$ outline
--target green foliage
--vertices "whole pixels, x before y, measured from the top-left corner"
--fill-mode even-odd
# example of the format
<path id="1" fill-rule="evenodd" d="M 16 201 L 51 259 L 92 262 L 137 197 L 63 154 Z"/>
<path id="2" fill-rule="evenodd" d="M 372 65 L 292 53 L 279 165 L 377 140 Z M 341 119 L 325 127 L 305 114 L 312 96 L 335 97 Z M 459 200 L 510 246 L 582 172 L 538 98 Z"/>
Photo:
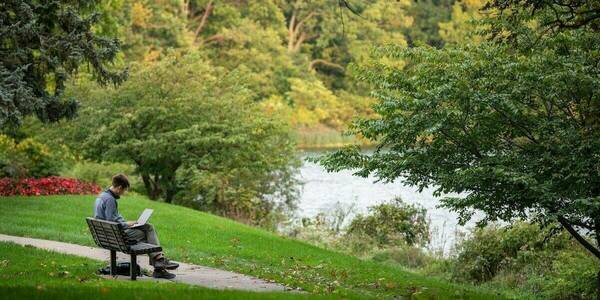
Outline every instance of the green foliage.
<path id="1" fill-rule="evenodd" d="M 151 1 L 147 0 L 139 1 L 125 0 L 120 12 L 123 35 L 123 50 L 130 59 L 137 60 L 141 59 L 148 60 L 153 60 L 162 53 L 165 54 L 168 48 L 182 48 L 191 46 L 191 36 L 186 27 L 185 14 L 182 1 Z"/>
<path id="2" fill-rule="evenodd" d="M 371 83 L 379 102 L 373 107 L 380 117 L 358 121 L 352 131 L 380 144 L 372 156 L 360 153 L 357 148 L 346 148 L 321 160 L 328 170 L 357 169 L 356 174 L 362 176 L 373 174 L 386 182 L 404 176 L 407 183 L 423 188 L 435 186 L 438 193 L 465 193 L 465 197 L 445 198 L 444 205 L 459 213 L 462 221 L 468 220 L 476 209 L 485 212 L 484 222 L 500 219 L 507 221 L 529 215 L 541 222 L 550 222 L 562 216 L 566 218 L 565 224 L 573 223 L 593 231 L 600 225 L 597 217 L 600 213 L 599 191 L 600 175 L 597 160 L 600 151 L 598 121 L 600 78 L 597 74 L 597 61 L 600 39 L 598 35 L 582 31 L 571 31 L 547 37 L 539 41 L 535 51 L 519 52 L 509 45 L 491 43 L 446 49 L 389 47 L 379 48 L 375 56 L 408 62 L 404 68 L 393 68 L 380 64 L 360 67 L 358 77 Z"/>
<path id="3" fill-rule="evenodd" d="M 431 255 L 427 253 L 423 248 L 404 245 L 406 246 L 398 246 L 376 251 L 372 258 L 375 261 L 385 263 L 397 264 L 406 268 L 413 269 L 418 269 L 423 268 L 433 263 L 434 260 Z"/>
<path id="4" fill-rule="evenodd" d="M 369 215 L 358 215 L 353 219 L 348 228 L 348 234 L 353 235 L 361 235 L 370 237 L 376 241 L 377 245 L 381 247 L 385 246 L 406 244 L 410 246 L 415 245 L 425 246 L 429 241 L 429 223 L 426 218 L 426 210 L 420 206 L 403 202 L 398 196 L 388 203 L 384 203 L 369 207 Z"/>
<path id="5" fill-rule="evenodd" d="M 479 23 L 477 22 L 484 16 L 479 12 L 486 2 L 483 0 L 469 0 L 465 1 L 457 2 L 452 6 L 452 12 L 451 19 L 446 22 L 442 22 L 438 24 L 439 28 L 439 34 L 446 44 L 460 44 L 469 42 L 476 43 L 480 42 L 483 38 L 478 33 L 484 29 L 482 28 L 478 28 Z"/>
<path id="6" fill-rule="evenodd" d="M 496 17 L 488 22 L 491 26 L 489 33 L 497 40 L 517 44 L 521 47 L 537 40 L 533 39 L 526 35 L 532 31 L 536 31 L 536 35 L 543 36 L 561 31 L 580 30 L 586 30 L 590 32 L 598 32 L 600 25 L 600 2 L 596 1 L 569 1 L 561 0 L 557 1 L 547 0 L 523 0 L 515 1 L 491 0 L 483 7 L 486 13 L 497 11 Z"/>
<path id="7" fill-rule="evenodd" d="M 295 108 L 292 117 L 292 124 L 299 126 L 313 127 L 321 123 L 334 127 L 338 127 L 343 123 L 338 115 L 343 114 L 343 108 L 336 96 L 319 81 L 313 81 L 311 82 L 300 79 L 290 79 L 291 88 L 287 95 L 292 104 Z"/>
<path id="8" fill-rule="evenodd" d="M 218 35 L 219 43 L 213 43 L 205 45 L 206 51 L 213 62 L 230 70 L 236 70 L 245 74 L 244 86 L 253 92 L 253 100 L 259 101 L 274 95 L 283 95 L 289 88 L 288 77 L 305 75 L 307 71 L 302 71 L 294 65 L 292 58 L 287 54 L 282 37 L 276 29 L 269 27 L 263 29 L 259 23 L 246 19 L 241 19 L 238 26 L 231 28 L 223 28 Z"/>
<path id="9" fill-rule="evenodd" d="M 318 246 L 381 262 L 392 262 L 408 268 L 415 268 L 424 266 L 432 260 L 431 256 L 426 253 L 423 246 L 429 242 L 429 223 L 425 220 L 426 210 L 421 207 L 404 203 L 399 197 L 389 202 L 369 207 L 369 214 L 365 215 L 360 214 L 356 216 L 346 224 L 354 209 L 353 205 L 347 206 L 337 203 L 325 212 L 321 212 L 312 218 L 303 218 L 301 226 L 294 225 L 284 230 L 289 235 Z"/>
<path id="10" fill-rule="evenodd" d="M 36 178 L 58 175 L 64 164 L 73 159 L 68 148 L 63 147 L 52 149 L 47 145 L 39 142 L 32 138 L 26 138 L 18 143 L 10 137 L 0 133 L 0 177 L 23 178 L 29 177 Z"/>
<path id="11" fill-rule="evenodd" d="M 43 121 L 56 121 L 65 117 L 73 117 L 77 108 L 77 102 L 72 99 L 66 100 L 61 97 L 66 79 L 78 71 L 80 65 L 88 65 L 98 81 L 102 83 L 119 83 L 124 80 L 126 73 L 113 72 L 106 66 L 115 60 L 119 45 L 118 40 L 95 35 L 92 26 L 98 22 L 99 16 L 94 11 L 95 1 L 72 1 L 54 0 L 50 1 L 16 0 L 0 2 L 0 24 L 3 29 L 0 35 L 0 99 L 4 104 L 0 107 L 0 127 L 10 126 L 19 127 L 22 117 L 33 114 Z"/>
<path id="12" fill-rule="evenodd" d="M 405 34 L 410 45 L 415 46 L 426 44 L 435 47 L 440 48 L 444 45 L 444 41 L 439 33 L 439 23 L 448 22 L 451 18 L 450 14 L 454 0 L 420 0 L 418 1 L 412 1 L 407 13 L 413 18 L 414 22 L 413 26 L 407 27 L 403 29 L 404 34 Z"/>
<path id="13" fill-rule="evenodd" d="M 570 240 L 566 232 L 555 232 L 556 227 L 548 227 L 543 229 L 536 225 L 521 222 L 507 227 L 490 226 L 476 230 L 468 238 L 457 245 L 456 251 L 457 257 L 450 260 L 451 267 L 447 269 L 455 280 L 464 281 L 485 282 L 489 285 L 513 289 L 518 288 L 540 295 L 545 299 L 594 299 L 596 284 L 596 275 L 600 266 L 594 257 L 589 254 L 575 242 Z"/>
<path id="14" fill-rule="evenodd" d="M 295 191 L 293 175 L 295 158 L 287 126 L 277 118 L 264 115 L 259 106 L 251 101 L 253 94 L 240 83 L 245 81 L 245 77 L 239 72 L 214 67 L 199 55 L 191 54 L 181 56 L 174 53 L 158 62 L 138 64 L 133 68 L 130 80 L 117 89 L 103 90 L 74 89 L 72 93 L 86 93 L 90 105 L 82 111 L 80 117 L 74 121 L 75 136 L 80 136 L 84 142 L 81 148 L 88 158 L 134 164 L 136 173 L 140 175 L 148 195 L 153 199 L 159 199 L 211 211 L 249 222 L 267 222 L 269 213 L 285 212 L 294 207 Z"/>
<path id="15" fill-rule="evenodd" d="M 138 192 L 144 192 L 144 188 L 138 176 L 134 175 L 135 167 L 132 165 L 120 163 L 106 163 L 108 162 L 99 163 L 91 161 L 80 161 L 60 173 L 61 177 L 75 178 L 85 182 L 98 184 L 100 187 L 105 188 L 109 187 L 112 183 L 112 177 L 116 174 L 127 174 L 131 185 L 130 190 Z"/>
<path id="16" fill-rule="evenodd" d="M 597 286 L 599 264 L 587 253 L 577 248 L 570 251 L 560 251 L 555 260 L 552 261 L 550 276 L 543 276 L 546 278 L 532 279 L 532 285 L 536 284 L 548 298 L 563 299 L 581 298 L 582 299 L 594 299 L 598 293 Z M 543 261 L 540 265 L 545 265 Z"/>
<path id="17" fill-rule="evenodd" d="M 518 255 L 528 255 L 527 251 L 541 250 L 544 235 L 549 232 L 543 232 L 536 226 L 523 223 L 518 223 L 517 225 L 506 228 L 500 228 L 492 226 L 473 231 L 473 236 L 459 244 L 456 250 L 459 253 L 456 259 L 454 275 L 456 279 L 469 280 L 479 282 L 490 281 L 503 268 L 509 267 L 518 257 Z"/>

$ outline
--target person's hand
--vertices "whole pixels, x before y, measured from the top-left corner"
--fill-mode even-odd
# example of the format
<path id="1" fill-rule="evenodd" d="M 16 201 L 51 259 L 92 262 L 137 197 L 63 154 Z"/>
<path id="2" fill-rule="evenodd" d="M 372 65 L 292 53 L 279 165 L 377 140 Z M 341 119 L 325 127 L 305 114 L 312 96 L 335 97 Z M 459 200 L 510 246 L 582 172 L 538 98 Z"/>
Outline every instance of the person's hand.
<path id="1" fill-rule="evenodd" d="M 128 226 L 132 226 L 138 223 L 136 222 L 138 221 L 128 221 L 126 222 Z"/>

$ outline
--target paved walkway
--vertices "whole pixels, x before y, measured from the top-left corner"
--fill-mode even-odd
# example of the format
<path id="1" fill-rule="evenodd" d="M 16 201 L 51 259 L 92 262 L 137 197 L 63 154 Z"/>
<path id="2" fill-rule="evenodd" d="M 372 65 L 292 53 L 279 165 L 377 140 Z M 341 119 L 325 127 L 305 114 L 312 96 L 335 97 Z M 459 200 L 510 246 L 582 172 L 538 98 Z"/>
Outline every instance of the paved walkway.
<path id="1" fill-rule="evenodd" d="M 141 280 L 170 281 L 189 284 L 218 289 L 231 289 L 253 291 L 285 291 L 289 289 L 282 285 L 245 275 L 207 267 L 179 262 L 180 266 L 177 270 L 169 271 L 177 275 L 173 280 L 160 279 L 144 276 L 137 278 Z M 12 236 L 0 234 L 0 241 L 11 242 L 22 245 L 29 245 L 39 248 L 66 254 L 75 255 L 108 262 L 110 254 L 108 250 L 99 248 L 47 240 L 23 237 Z M 153 270 L 148 263 L 148 256 L 144 255 L 138 258 L 138 263 L 142 269 Z M 130 261 L 130 256 L 119 252 L 117 256 L 117 260 Z M 116 276 L 126 280 L 130 277 L 124 276 Z"/>

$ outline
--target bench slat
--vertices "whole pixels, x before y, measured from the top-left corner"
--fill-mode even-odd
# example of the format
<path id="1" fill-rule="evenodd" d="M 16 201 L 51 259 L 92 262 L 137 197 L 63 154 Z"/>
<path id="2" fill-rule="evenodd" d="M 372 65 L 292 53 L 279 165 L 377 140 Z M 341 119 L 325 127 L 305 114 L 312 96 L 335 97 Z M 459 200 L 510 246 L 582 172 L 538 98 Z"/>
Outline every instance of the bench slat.
<path id="1" fill-rule="evenodd" d="M 139 243 L 132 245 L 128 245 L 126 241 L 127 240 L 124 233 L 121 229 L 118 223 L 91 218 L 86 218 L 86 221 L 96 244 L 100 247 L 107 249 L 114 250 L 130 254 L 143 254 L 162 251 L 162 247 L 147 243 Z"/>
<path id="2" fill-rule="evenodd" d="M 121 245 L 117 242 L 115 240 L 107 239 L 99 237 L 98 239 L 104 244 L 119 248 Z"/>
<path id="3" fill-rule="evenodd" d="M 135 244 L 130 246 L 132 253 L 138 254 L 142 254 L 154 252 L 162 251 L 162 247 L 152 244 L 140 242 L 140 243 Z"/>

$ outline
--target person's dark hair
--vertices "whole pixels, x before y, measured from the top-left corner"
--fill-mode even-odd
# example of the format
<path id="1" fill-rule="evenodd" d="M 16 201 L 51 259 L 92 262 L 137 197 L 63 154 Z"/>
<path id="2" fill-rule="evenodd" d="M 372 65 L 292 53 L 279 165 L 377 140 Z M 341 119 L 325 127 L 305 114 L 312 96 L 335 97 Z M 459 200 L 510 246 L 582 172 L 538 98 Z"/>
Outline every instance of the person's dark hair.
<path id="1" fill-rule="evenodd" d="M 128 178 L 123 174 L 118 174 L 112 177 L 112 186 L 114 187 L 118 187 L 129 188 L 130 186 L 130 184 Z"/>

